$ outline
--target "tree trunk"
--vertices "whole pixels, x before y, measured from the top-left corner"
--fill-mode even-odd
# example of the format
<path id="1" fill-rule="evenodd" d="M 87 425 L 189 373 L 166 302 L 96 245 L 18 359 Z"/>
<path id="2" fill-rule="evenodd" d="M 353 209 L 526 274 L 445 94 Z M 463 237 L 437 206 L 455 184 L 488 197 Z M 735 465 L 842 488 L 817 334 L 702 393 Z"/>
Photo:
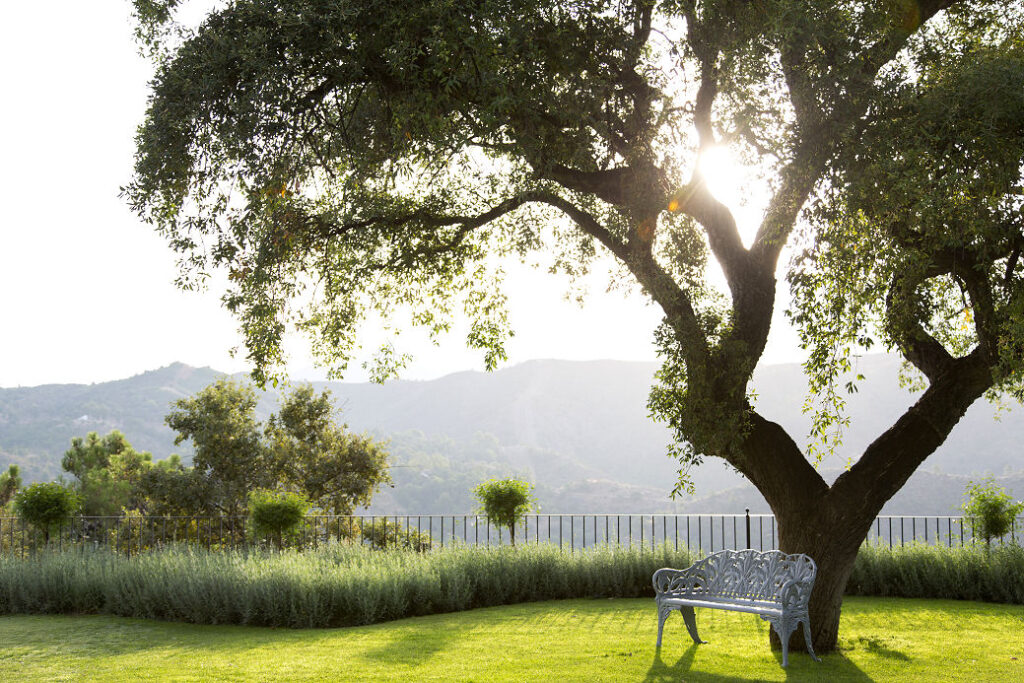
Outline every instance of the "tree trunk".
<path id="1" fill-rule="evenodd" d="M 780 550 L 787 553 L 802 553 L 811 557 L 818 568 L 809 608 L 810 624 L 814 650 L 818 655 L 836 650 L 843 595 L 859 550 L 869 530 L 873 517 L 866 518 L 832 514 L 827 503 L 815 508 L 805 508 L 787 501 L 778 501 L 773 504 L 779 527 Z M 790 639 L 789 652 L 805 652 L 806 647 L 801 629 L 797 629 Z M 781 644 L 777 635 L 771 630 L 770 637 L 772 648 L 778 648 Z"/>

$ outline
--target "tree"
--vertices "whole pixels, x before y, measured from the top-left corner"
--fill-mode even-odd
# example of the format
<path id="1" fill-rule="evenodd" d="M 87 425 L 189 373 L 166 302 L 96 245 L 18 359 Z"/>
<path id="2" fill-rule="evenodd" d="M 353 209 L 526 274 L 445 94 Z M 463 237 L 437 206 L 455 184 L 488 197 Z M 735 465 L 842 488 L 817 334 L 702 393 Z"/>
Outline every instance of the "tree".
<path id="1" fill-rule="evenodd" d="M 531 495 L 532 485 L 524 481 L 508 478 L 506 479 L 493 479 L 482 483 L 473 490 L 480 503 L 480 510 L 499 527 L 507 527 L 510 532 L 511 544 L 515 545 L 515 527 L 535 505 L 535 501 Z"/>
<path id="2" fill-rule="evenodd" d="M 191 513 L 209 513 L 240 517 L 245 514 L 248 492 L 261 488 L 267 488 L 273 483 L 266 451 L 254 413 L 257 401 L 253 389 L 227 379 L 221 379 L 203 389 L 194 396 L 176 401 L 174 410 L 165 418 L 168 426 L 178 432 L 175 445 L 191 439 L 195 451 L 191 470 L 170 468 L 155 477 L 161 480 L 173 478 L 174 482 L 160 481 L 167 490 L 190 497 Z"/>
<path id="3" fill-rule="evenodd" d="M 344 425 L 338 426 L 333 423 L 333 409 L 329 391 L 325 390 L 318 396 L 310 385 L 304 385 L 283 396 L 279 412 L 270 417 L 265 432 L 268 450 L 273 460 L 273 469 L 279 486 L 300 491 L 321 511 L 339 515 L 350 515 L 356 506 L 369 506 L 372 497 L 381 485 L 390 483 L 386 451 L 368 437 L 347 433 Z"/>
<path id="4" fill-rule="evenodd" d="M 22 483 L 18 466 L 13 464 L 9 466 L 8 471 L 0 474 L 0 510 L 4 510 L 21 487 Z"/>
<path id="5" fill-rule="evenodd" d="M 297 494 L 284 491 L 273 491 L 261 489 L 250 493 L 248 498 L 249 518 L 255 535 L 273 538 L 279 551 L 283 548 L 283 538 L 295 530 L 310 508 L 309 501 Z"/>
<path id="6" fill-rule="evenodd" d="M 121 432 L 115 430 L 102 438 L 95 432 L 91 432 L 84 438 L 74 437 L 62 460 L 62 468 L 77 479 L 76 488 L 79 495 L 81 514 L 107 516 L 120 514 L 125 510 L 133 510 L 143 507 L 143 501 L 139 491 L 139 481 L 152 464 L 151 453 L 136 451 Z"/>
<path id="7" fill-rule="evenodd" d="M 252 388 L 223 378 L 193 396 L 176 402 L 176 408 L 167 416 L 167 424 L 177 431 L 176 444 L 190 438 L 195 448 L 192 467 L 185 466 L 179 458 L 150 468 L 140 486 L 157 511 L 174 514 L 219 514 L 240 517 L 245 514 L 249 492 L 259 489 L 297 492 L 322 512 L 350 515 L 356 506 L 368 506 L 375 491 L 390 480 L 386 450 L 368 437 L 351 434 L 333 421 L 334 410 L 328 390 L 317 396 L 309 384 L 282 394 L 280 410 L 263 425 L 255 418 L 256 395 Z"/>
<path id="8" fill-rule="evenodd" d="M 1005 489 L 996 486 L 991 477 L 980 482 L 970 482 L 967 488 L 968 501 L 961 508 L 967 520 L 971 523 L 974 537 L 981 537 L 985 541 L 986 549 L 990 549 L 992 539 L 1001 537 L 1009 532 L 1016 517 L 1024 511 L 1024 502 L 1014 502 Z"/>
<path id="9" fill-rule="evenodd" d="M 810 608 L 815 650 L 826 653 L 836 646 L 842 594 L 859 547 L 875 515 L 983 394 L 1022 393 L 1024 270 L 1020 213 L 1022 9 L 1018 2 L 935 0 L 866 3 L 841 0 L 488 1 L 236 0 L 215 11 L 194 31 L 174 23 L 175 0 L 136 0 L 139 34 L 158 64 L 127 200 L 181 254 L 181 285 L 195 287 L 216 268 L 229 276 L 224 305 L 238 317 L 258 382 L 274 377 L 289 324 L 309 332 L 322 359 L 341 373 L 353 350 L 359 323 L 370 310 L 388 316 L 403 310 L 437 337 L 461 307 L 471 326 L 466 343 L 482 350 L 488 369 L 504 359 L 507 328 L 500 259 L 547 252 L 552 269 L 579 276 L 606 254 L 665 314 L 655 338 L 664 363 L 650 398 L 651 412 L 672 427 L 682 475 L 705 457 L 722 457 L 761 490 L 778 519 L 782 550 L 811 554 L 820 568 Z M 878 344 L 899 353 L 923 376 L 924 393 L 830 486 L 814 468 L 843 426 L 842 376 L 856 350 Z M 780 259 L 785 248 L 803 247 L 786 271 L 795 295 L 791 315 L 811 353 L 806 366 L 817 411 L 813 444 L 806 449 L 758 410 L 747 386 L 765 348 L 776 305 Z M 728 203 L 708 186 L 708 160 L 727 148 L 758 172 L 771 196 L 759 225 L 741 226 Z M 402 365 L 406 355 L 386 345 L 379 357 L 381 378 Z M 721 267 L 724 288 L 709 273 L 711 258 Z"/>
<path id="10" fill-rule="evenodd" d="M 52 530 L 68 519 L 78 509 L 78 498 L 74 491 L 56 482 L 33 484 L 23 489 L 14 497 L 14 508 L 18 516 L 42 532 L 44 536 L 44 543 L 48 543 Z"/>

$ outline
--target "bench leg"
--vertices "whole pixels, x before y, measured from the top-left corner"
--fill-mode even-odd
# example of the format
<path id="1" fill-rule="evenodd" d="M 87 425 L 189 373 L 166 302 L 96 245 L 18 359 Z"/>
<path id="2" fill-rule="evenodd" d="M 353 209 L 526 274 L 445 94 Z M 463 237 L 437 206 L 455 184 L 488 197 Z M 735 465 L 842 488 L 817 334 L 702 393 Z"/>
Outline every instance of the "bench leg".
<path id="1" fill-rule="evenodd" d="M 802 622 L 804 636 L 807 649 L 814 661 L 819 662 L 821 661 L 814 652 L 812 644 L 812 639 L 808 621 L 809 620 L 805 619 Z"/>
<path id="2" fill-rule="evenodd" d="M 708 641 L 701 640 L 698 634 L 696 625 L 694 608 L 691 606 L 681 606 L 680 611 L 682 615 L 688 632 L 695 644 L 704 644 Z"/>
<path id="3" fill-rule="evenodd" d="M 657 642 L 656 646 L 660 648 L 662 644 L 663 627 L 666 620 L 670 613 L 672 608 L 666 605 L 658 605 L 658 629 Z"/>
<path id="4" fill-rule="evenodd" d="M 796 624 L 789 620 L 775 619 L 770 619 L 770 624 L 780 638 L 782 651 L 782 667 L 788 666 L 788 649 L 789 639 L 796 627 Z"/>

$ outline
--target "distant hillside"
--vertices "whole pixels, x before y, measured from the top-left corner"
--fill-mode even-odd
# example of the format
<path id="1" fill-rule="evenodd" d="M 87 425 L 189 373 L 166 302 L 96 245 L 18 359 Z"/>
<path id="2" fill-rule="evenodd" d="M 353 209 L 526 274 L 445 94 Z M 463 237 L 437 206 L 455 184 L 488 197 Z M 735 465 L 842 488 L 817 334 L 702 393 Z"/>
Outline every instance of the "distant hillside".
<path id="1" fill-rule="evenodd" d="M 743 480 L 715 458 L 692 472 L 698 488 L 694 500 L 669 501 L 676 465 L 664 455 L 669 432 L 649 419 L 645 405 L 656 364 L 610 361 L 577 362 L 548 360 L 527 362 L 491 373 L 462 372 L 431 381 L 397 381 L 384 384 L 317 383 L 331 389 L 350 429 L 392 439 L 397 487 L 381 493 L 373 508 L 379 512 L 462 512 L 473 508 L 469 488 L 483 478 L 514 473 L 535 480 L 545 511 L 617 511 L 655 512 L 713 507 L 718 511 L 764 506 L 755 491 L 743 489 Z M 59 473 L 59 461 L 72 436 L 121 429 L 135 446 L 162 458 L 175 451 L 189 457 L 188 444 L 176 447 L 163 419 L 174 400 L 194 393 L 220 375 L 215 370 L 176 364 L 124 380 L 90 385 L 54 385 L 0 390 L 0 463 L 19 462 L 30 479 L 52 478 Z M 891 504 L 919 513 L 934 503 L 944 513 L 959 500 L 967 476 L 1024 468 L 1020 445 L 1024 440 L 1024 412 L 1018 407 L 994 421 L 994 406 L 981 402 L 973 407 L 947 441 Z M 849 400 L 852 425 L 838 459 L 824 463 L 826 478 L 830 480 L 915 399 L 897 384 L 898 361 L 887 356 L 869 356 L 861 360 L 858 370 L 868 378 Z M 781 423 L 801 443 L 809 428 L 809 417 L 801 413 L 806 384 L 798 365 L 775 365 L 759 369 L 753 384 L 764 415 Z M 272 390 L 263 396 L 258 411 L 263 418 L 273 409 L 278 395 Z M 934 468 L 951 476 L 932 480 Z"/>

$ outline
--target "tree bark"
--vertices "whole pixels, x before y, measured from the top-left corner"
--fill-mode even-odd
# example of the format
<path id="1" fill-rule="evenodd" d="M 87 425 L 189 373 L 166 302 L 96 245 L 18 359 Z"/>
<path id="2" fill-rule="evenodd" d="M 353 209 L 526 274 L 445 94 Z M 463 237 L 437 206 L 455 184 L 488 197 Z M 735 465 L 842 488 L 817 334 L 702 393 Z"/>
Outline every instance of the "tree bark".
<path id="1" fill-rule="evenodd" d="M 806 508 L 783 500 L 775 502 L 772 506 L 778 520 L 780 548 L 785 553 L 804 553 L 814 559 L 818 570 L 809 606 L 810 625 L 814 650 L 818 655 L 834 651 L 837 645 L 843 595 L 858 552 L 868 532 L 874 516 L 866 518 L 834 515 L 827 500 L 819 507 Z M 802 633 L 799 628 L 791 638 L 789 648 L 791 652 L 801 652 L 806 650 Z M 781 643 L 775 632 L 770 632 L 772 647 L 779 647 Z"/>

